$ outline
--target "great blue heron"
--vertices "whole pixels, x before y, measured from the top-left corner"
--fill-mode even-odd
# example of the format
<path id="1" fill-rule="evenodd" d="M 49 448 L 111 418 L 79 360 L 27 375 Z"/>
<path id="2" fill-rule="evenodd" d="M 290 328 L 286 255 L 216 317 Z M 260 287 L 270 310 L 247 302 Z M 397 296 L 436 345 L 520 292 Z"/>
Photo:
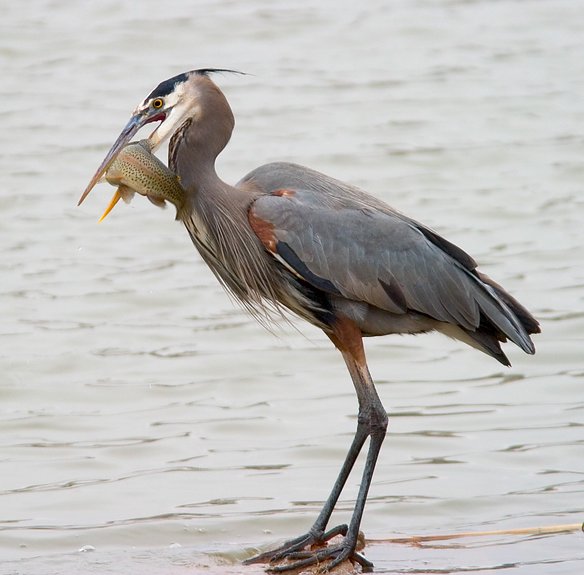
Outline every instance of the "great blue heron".
<path id="1" fill-rule="evenodd" d="M 181 74 L 162 82 L 140 103 L 82 195 L 81 202 L 135 134 L 146 123 L 161 122 L 148 140 L 153 150 L 170 137 L 169 168 L 179 179 L 185 195 L 177 205 L 177 218 L 183 222 L 197 250 L 224 287 L 255 316 L 267 323 L 275 311 L 289 310 L 323 330 L 343 356 L 358 397 L 358 422 L 355 436 L 331 492 L 314 524 L 307 533 L 270 552 L 253 557 L 249 562 L 271 562 L 271 571 L 284 571 L 319 563 L 329 570 L 346 559 L 359 563 L 368 572 L 373 564 L 356 551 L 360 525 L 378 454 L 386 433 L 388 419 L 368 370 L 362 338 L 366 336 L 429 332 L 435 330 L 478 349 L 505 365 L 510 365 L 499 344 L 509 339 L 529 355 L 535 351 L 529 335 L 540 331 L 537 320 L 496 282 L 478 271 L 474 259 L 436 233 L 357 188 L 310 169 L 291 163 L 272 163 L 258 167 L 233 186 L 218 178 L 214 161 L 230 140 L 235 120 L 226 98 L 209 76 L 215 69 L 200 69 Z M 366 438 L 371 438 L 358 494 L 350 523 L 326 531 L 329 519 Z M 321 545 L 333 535 L 344 535 L 340 543 Z M 287 556 L 290 561 L 274 565 Z"/>

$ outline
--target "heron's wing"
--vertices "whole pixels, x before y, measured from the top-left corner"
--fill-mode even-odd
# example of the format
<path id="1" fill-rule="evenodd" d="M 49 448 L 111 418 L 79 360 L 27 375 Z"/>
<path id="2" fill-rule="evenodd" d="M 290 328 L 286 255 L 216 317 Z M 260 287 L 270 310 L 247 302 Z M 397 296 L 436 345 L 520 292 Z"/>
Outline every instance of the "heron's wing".
<path id="1" fill-rule="evenodd" d="M 508 337 L 523 348 L 530 347 L 530 339 L 513 314 L 492 289 L 476 275 L 472 258 L 433 232 L 398 213 L 364 205 L 359 202 L 336 202 L 329 196 L 310 190 L 280 190 L 260 197 L 252 204 L 249 214 L 251 225 L 266 248 L 295 274 L 319 289 L 351 300 L 362 301 L 391 313 L 402 314 L 410 310 L 425 314 L 439 321 L 452 323 L 470 331 L 478 330 L 483 313 Z"/>

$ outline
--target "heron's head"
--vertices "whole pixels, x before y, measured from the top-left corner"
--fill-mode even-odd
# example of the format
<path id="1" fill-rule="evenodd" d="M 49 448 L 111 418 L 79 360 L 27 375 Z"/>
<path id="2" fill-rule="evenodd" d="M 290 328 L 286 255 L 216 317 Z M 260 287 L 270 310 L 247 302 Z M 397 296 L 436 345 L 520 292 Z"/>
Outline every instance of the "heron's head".
<path id="1" fill-rule="evenodd" d="M 128 122 L 107 154 L 79 200 L 79 206 L 100 179 L 107 171 L 123 148 L 141 128 L 147 124 L 160 122 L 149 138 L 150 144 L 153 151 L 174 134 L 189 119 L 199 119 L 205 116 L 205 110 L 209 105 L 209 99 L 210 89 L 224 98 L 216 86 L 209 80 L 208 75 L 213 72 L 236 72 L 232 70 L 216 69 L 201 69 L 183 73 L 162 82 L 137 106 Z"/>

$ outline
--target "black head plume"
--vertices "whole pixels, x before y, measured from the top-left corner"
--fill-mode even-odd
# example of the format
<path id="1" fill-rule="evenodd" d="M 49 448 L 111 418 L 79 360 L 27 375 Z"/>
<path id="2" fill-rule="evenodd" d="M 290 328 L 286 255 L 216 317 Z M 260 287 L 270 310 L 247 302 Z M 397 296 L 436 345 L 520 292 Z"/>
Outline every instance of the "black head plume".
<path id="1" fill-rule="evenodd" d="M 247 73 L 236 70 L 231 69 L 211 68 L 204 68 L 200 69 L 194 70 L 190 72 L 208 76 L 208 75 L 215 73 L 231 73 L 241 75 L 248 75 Z"/>
<path id="2" fill-rule="evenodd" d="M 231 69 L 209 68 L 202 68 L 179 74 L 162 82 L 146 97 L 145 102 L 153 98 L 166 96 L 174 91 L 177 84 L 179 84 L 188 80 L 189 75 L 196 74 L 206 76 L 215 73 L 230 73 L 243 75 L 247 75 L 246 73 Z"/>

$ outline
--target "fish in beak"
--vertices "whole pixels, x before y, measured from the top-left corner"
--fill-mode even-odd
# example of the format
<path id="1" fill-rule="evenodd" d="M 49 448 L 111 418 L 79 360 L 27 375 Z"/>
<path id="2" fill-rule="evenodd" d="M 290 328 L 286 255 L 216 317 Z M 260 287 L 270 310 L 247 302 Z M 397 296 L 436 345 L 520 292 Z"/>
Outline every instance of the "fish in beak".
<path id="1" fill-rule="evenodd" d="M 161 162 L 152 153 L 176 131 L 194 109 L 192 99 L 188 99 L 185 86 L 189 78 L 188 74 L 181 74 L 160 84 L 137 108 L 109 151 L 81 196 L 78 205 L 82 203 L 93 188 L 104 176 L 110 184 L 119 186 L 102 219 L 106 216 L 120 198 L 127 200 L 136 192 L 146 196 L 157 205 L 163 205 L 165 201 L 170 201 L 179 209 L 184 200 L 184 191 L 178 183 L 177 177 Z M 143 126 L 153 122 L 160 122 L 148 139 L 130 144 L 132 138 Z M 132 165 L 140 170 L 140 175 L 131 174 Z M 121 154 L 120 162 L 115 162 Z"/>
<path id="2" fill-rule="evenodd" d="M 136 193 L 145 196 L 154 204 L 159 207 L 164 207 L 167 201 L 173 204 L 177 210 L 177 216 L 184 203 L 185 194 L 178 177 L 162 162 L 151 152 L 155 146 L 152 138 L 126 144 L 111 163 L 105 174 L 105 179 L 112 185 L 117 187 L 113 197 L 99 221 L 101 222 L 122 198 L 128 204 Z"/>
<path id="3" fill-rule="evenodd" d="M 130 120 L 124 128 L 109 151 L 78 201 L 78 207 L 82 203 L 93 188 L 107 171 L 125 145 L 129 143 L 131 139 L 136 133 L 146 122 L 144 122 L 141 114 L 137 113 L 132 116 Z"/>
<path id="4" fill-rule="evenodd" d="M 131 140 L 134 135 L 145 125 L 150 123 L 159 121 L 164 122 L 167 116 L 167 111 L 142 104 L 134 113 L 122 131 L 109 151 L 78 201 L 78 206 L 82 203 L 93 188 L 106 173 L 120 152 Z M 153 144 L 151 149 L 154 149 L 160 145 L 161 139 L 156 129 L 151 136 Z"/>

